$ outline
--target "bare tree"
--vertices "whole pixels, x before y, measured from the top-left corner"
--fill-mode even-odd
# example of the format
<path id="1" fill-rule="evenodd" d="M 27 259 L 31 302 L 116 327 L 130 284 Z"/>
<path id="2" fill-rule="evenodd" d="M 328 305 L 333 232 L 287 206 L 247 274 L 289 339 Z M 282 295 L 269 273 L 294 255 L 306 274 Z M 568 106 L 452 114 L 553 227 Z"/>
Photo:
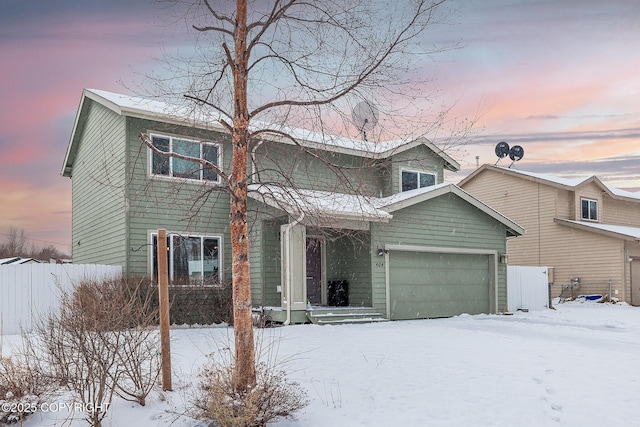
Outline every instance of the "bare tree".
<path id="1" fill-rule="evenodd" d="M 24 229 L 20 230 L 14 227 L 9 227 L 7 237 L 5 243 L 0 248 L 2 253 L 6 256 L 25 256 L 34 252 L 29 247 L 28 243 L 29 239 L 27 234 Z"/>
<path id="2" fill-rule="evenodd" d="M 62 253 L 52 244 L 45 247 L 41 247 L 35 244 L 29 244 L 30 238 L 28 233 L 24 229 L 20 229 L 10 226 L 4 242 L 0 244 L 0 258 L 20 256 L 30 258 L 47 261 L 51 258 L 68 258 L 68 256 Z"/>
<path id="3" fill-rule="evenodd" d="M 439 18 L 444 0 L 410 0 L 399 4 L 367 0 L 331 0 L 318 2 L 305 0 L 225 1 L 197 0 L 189 7 L 188 20 L 205 41 L 196 51 L 196 55 L 204 58 L 200 65 L 194 61 L 176 62 L 175 74 L 187 73 L 189 83 L 187 88 L 163 89 L 181 95 L 196 108 L 207 109 L 217 115 L 216 119 L 231 136 L 233 151 L 230 175 L 207 160 L 166 152 L 154 146 L 149 134 L 141 134 L 141 140 L 158 155 L 194 161 L 220 176 L 221 185 L 214 190 L 226 192 L 230 198 L 230 229 L 232 250 L 233 302 L 235 345 L 235 386 L 242 391 L 256 384 L 255 355 L 251 314 L 252 303 L 250 281 L 247 199 L 250 180 L 259 181 L 261 171 L 251 170 L 251 144 L 265 139 L 282 140 L 300 148 L 304 155 L 323 162 L 340 178 L 344 168 L 364 166 L 337 165 L 300 143 L 300 137 L 285 124 L 313 130 L 322 135 L 339 132 L 349 133 L 344 124 L 350 116 L 351 105 L 364 98 L 375 96 L 376 100 L 384 99 L 388 115 L 398 117 L 397 106 L 413 109 L 415 99 L 426 95 L 415 84 L 420 78 L 411 66 L 411 58 L 432 53 L 435 48 L 422 46 L 418 37 Z M 362 139 L 397 137 L 405 128 L 393 122 L 375 135 L 364 136 L 363 129 L 356 129 Z M 434 119 L 411 125 L 414 136 L 421 136 L 431 129 Z M 286 172 L 276 171 L 286 183 Z M 350 191 L 357 194 L 363 191 L 355 186 Z M 203 46 L 214 49 L 212 53 L 204 52 Z"/>

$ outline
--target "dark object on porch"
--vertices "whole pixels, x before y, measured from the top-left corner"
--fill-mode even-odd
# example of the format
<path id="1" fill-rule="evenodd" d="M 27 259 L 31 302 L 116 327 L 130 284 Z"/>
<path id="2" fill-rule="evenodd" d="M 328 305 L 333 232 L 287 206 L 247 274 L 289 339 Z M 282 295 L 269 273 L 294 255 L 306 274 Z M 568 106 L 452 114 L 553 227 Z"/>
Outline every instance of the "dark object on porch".
<path id="1" fill-rule="evenodd" d="M 327 306 L 349 306 L 349 301 L 348 288 L 349 282 L 343 279 L 341 280 L 332 280 L 328 281 L 327 298 Z"/>

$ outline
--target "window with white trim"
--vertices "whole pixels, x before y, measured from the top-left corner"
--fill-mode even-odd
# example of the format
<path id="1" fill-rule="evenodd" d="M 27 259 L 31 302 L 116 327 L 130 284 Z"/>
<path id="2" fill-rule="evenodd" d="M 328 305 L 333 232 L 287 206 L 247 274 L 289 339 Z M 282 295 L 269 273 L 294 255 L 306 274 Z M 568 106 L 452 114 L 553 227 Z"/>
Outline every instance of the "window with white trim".
<path id="1" fill-rule="evenodd" d="M 167 256 L 170 284 L 175 285 L 184 285 L 203 284 L 212 285 L 219 284 L 221 277 L 220 267 L 221 263 L 221 238 L 217 236 L 199 236 L 175 234 L 167 234 Z M 153 277 L 157 278 L 158 274 L 157 251 L 157 234 L 152 232 L 152 263 Z"/>
<path id="2" fill-rule="evenodd" d="M 597 200 L 581 198 L 581 218 L 587 220 L 594 221 L 598 221 L 598 211 Z"/>
<path id="3" fill-rule="evenodd" d="M 150 150 L 151 152 L 151 174 L 154 175 L 195 180 L 218 182 L 220 177 L 209 168 L 204 167 L 199 163 L 171 157 L 165 157 Z M 209 161 L 218 168 L 220 164 L 221 152 L 221 145 L 213 142 L 203 142 L 181 138 L 152 134 L 151 137 L 152 143 L 158 150 L 169 153 L 174 153 Z"/>
<path id="4" fill-rule="evenodd" d="M 410 170 L 401 170 L 401 191 L 406 191 L 436 185 L 436 175 L 432 173 Z"/>

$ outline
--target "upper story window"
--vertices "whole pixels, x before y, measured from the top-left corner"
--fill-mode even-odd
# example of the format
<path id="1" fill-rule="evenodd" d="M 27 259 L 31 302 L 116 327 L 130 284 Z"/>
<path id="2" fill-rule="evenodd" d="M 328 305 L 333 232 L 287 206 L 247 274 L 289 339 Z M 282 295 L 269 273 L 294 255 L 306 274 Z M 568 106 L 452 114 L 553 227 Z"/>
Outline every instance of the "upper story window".
<path id="1" fill-rule="evenodd" d="M 598 219 L 598 211 L 597 200 L 581 198 L 581 218 L 586 220 L 597 221 Z"/>
<path id="2" fill-rule="evenodd" d="M 165 157 L 151 151 L 151 173 L 154 175 L 218 182 L 220 177 L 211 170 L 196 162 L 184 160 L 173 157 Z M 153 145 L 160 150 L 164 152 L 180 154 L 186 156 L 207 160 L 216 166 L 220 166 L 221 148 L 220 144 L 208 142 L 202 142 L 174 137 L 158 135 L 151 135 Z"/>
<path id="3" fill-rule="evenodd" d="M 406 191 L 425 187 L 432 186 L 436 184 L 436 174 L 418 171 L 406 170 L 401 170 L 401 191 Z"/>
<path id="4" fill-rule="evenodd" d="M 220 280 L 221 251 L 220 246 L 221 238 L 217 236 L 197 236 L 189 235 L 167 234 L 167 258 L 169 270 L 169 278 L 172 285 L 189 285 L 198 284 L 217 285 Z M 153 277 L 157 278 L 158 271 L 157 256 L 157 233 L 152 233 L 152 258 Z"/>

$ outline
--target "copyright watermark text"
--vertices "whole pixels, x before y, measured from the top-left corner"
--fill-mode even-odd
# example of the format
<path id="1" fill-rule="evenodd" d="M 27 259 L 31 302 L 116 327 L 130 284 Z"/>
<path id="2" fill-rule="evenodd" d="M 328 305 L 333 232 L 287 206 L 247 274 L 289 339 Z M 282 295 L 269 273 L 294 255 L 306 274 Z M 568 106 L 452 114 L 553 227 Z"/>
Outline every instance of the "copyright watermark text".
<path id="1" fill-rule="evenodd" d="M 24 402 L 0 402 L 0 412 L 9 413 L 32 413 L 37 411 L 46 412 L 73 412 L 71 411 L 88 413 L 95 412 L 106 412 L 110 404 L 109 402 L 104 402 L 100 404 L 76 402 L 67 402 L 62 401 L 58 402 L 44 402 L 40 403 Z"/>

